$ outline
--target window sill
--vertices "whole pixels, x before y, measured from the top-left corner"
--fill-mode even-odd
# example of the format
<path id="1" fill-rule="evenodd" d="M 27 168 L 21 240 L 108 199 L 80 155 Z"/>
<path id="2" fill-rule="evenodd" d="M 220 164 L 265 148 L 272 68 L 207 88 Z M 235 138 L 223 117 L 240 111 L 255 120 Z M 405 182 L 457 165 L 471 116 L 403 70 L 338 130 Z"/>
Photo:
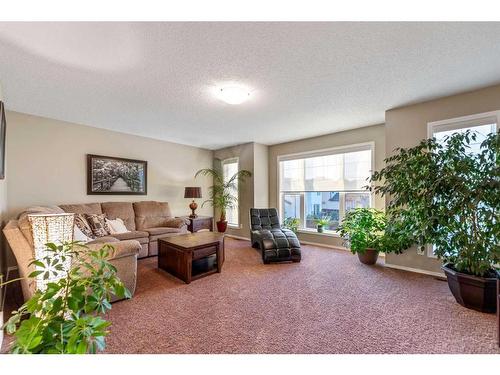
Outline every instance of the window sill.
<path id="1" fill-rule="evenodd" d="M 313 229 L 300 229 L 296 232 L 299 233 L 308 234 L 322 236 L 328 237 L 341 238 L 339 234 L 336 232 L 330 231 L 332 232 L 326 232 L 320 233 Z"/>
<path id="2" fill-rule="evenodd" d="M 227 227 L 233 229 L 242 229 L 242 225 L 240 224 L 241 225 L 232 224 L 228 224 Z"/>

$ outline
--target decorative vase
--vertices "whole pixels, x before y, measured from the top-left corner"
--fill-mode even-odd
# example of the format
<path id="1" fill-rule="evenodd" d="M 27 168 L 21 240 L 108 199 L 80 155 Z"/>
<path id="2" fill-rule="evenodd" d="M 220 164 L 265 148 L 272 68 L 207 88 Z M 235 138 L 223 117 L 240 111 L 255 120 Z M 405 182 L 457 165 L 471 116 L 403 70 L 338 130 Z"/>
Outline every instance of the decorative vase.
<path id="1" fill-rule="evenodd" d="M 317 232 L 319 233 L 323 233 L 323 225 L 317 225 Z"/>
<path id="2" fill-rule="evenodd" d="M 487 278 L 470 275 L 454 270 L 451 265 L 447 264 L 441 267 L 447 276 L 448 285 L 457 302 L 464 307 L 478 311 L 488 313 L 494 313 L 496 310 L 496 277 Z"/>
<path id="3" fill-rule="evenodd" d="M 379 253 L 377 250 L 371 249 L 366 249 L 364 253 L 357 253 L 359 259 L 361 263 L 368 265 L 374 265 L 377 261 Z"/>
<path id="4" fill-rule="evenodd" d="M 227 230 L 227 221 L 223 221 L 221 220 L 216 222 L 218 232 L 223 233 Z"/>

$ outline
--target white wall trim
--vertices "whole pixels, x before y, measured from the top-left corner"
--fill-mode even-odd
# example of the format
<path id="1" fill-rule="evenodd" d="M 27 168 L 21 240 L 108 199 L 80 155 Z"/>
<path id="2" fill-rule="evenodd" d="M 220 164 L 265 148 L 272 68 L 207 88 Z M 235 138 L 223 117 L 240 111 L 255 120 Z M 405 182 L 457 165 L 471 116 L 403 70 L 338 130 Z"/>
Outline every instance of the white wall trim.
<path id="1" fill-rule="evenodd" d="M 313 242 L 300 240 L 301 245 L 302 244 L 315 246 L 322 247 L 330 248 L 338 250 L 346 251 L 350 251 L 348 249 L 338 246 L 320 243 Z"/>
<path id="2" fill-rule="evenodd" d="M 396 269 L 410 272 L 428 275 L 441 278 L 445 278 L 445 277 L 444 273 L 440 272 L 429 271 L 415 268 L 397 265 L 391 264 L 387 264 L 387 262 L 384 266 L 388 268 Z"/>
<path id="3" fill-rule="evenodd" d="M 438 129 L 446 126 L 450 126 L 454 129 L 458 129 L 463 128 L 474 125 L 475 121 L 482 120 L 490 120 L 495 121 L 496 125 L 496 130 L 498 130 L 500 117 L 500 110 L 495 111 L 480 113 L 448 119 L 437 121 L 427 123 L 427 132 L 428 138 L 432 137 L 434 132 Z"/>
<path id="4" fill-rule="evenodd" d="M 225 237 L 228 237 L 236 239 L 241 240 L 251 241 L 250 238 L 239 236 L 234 235 L 230 234 L 225 234 Z"/>

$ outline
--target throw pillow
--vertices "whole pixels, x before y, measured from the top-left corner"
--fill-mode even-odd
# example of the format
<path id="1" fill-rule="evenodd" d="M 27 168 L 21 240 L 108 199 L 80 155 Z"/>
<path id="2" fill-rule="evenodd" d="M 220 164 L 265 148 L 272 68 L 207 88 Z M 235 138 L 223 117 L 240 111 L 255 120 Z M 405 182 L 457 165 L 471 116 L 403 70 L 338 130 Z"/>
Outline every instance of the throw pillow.
<path id="1" fill-rule="evenodd" d="M 95 237 L 99 237 L 106 236 L 110 234 L 110 230 L 108 225 L 106 222 L 106 215 L 104 214 L 85 214 L 85 218 L 86 218 L 90 226 Z"/>
<path id="2" fill-rule="evenodd" d="M 92 229 L 87 220 L 83 214 L 75 214 L 75 224 L 85 236 L 91 239 L 94 239 L 95 237 L 94 233 L 93 233 Z"/>
<path id="3" fill-rule="evenodd" d="M 119 218 L 114 219 L 116 220 L 112 220 L 106 219 L 106 223 L 108 224 L 110 230 L 110 234 L 115 234 L 126 233 L 130 231 L 127 229 L 123 220 Z"/>
<path id="4" fill-rule="evenodd" d="M 93 239 L 91 238 L 90 238 L 83 233 L 77 225 L 75 225 L 74 228 L 74 236 L 73 240 L 85 243 L 89 242 Z"/>

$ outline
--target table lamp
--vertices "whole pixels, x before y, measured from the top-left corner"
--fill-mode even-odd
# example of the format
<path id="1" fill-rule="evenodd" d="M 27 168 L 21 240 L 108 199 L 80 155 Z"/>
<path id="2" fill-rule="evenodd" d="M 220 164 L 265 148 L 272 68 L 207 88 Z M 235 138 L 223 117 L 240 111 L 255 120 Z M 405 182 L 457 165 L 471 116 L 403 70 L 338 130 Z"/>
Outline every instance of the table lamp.
<path id="1" fill-rule="evenodd" d="M 65 242 L 72 242 L 74 234 L 74 213 L 66 213 L 62 214 L 29 214 L 28 217 L 31 227 L 34 245 L 34 259 L 42 259 L 47 255 L 51 256 L 53 253 L 47 251 L 46 243 L 52 243 L 59 245 Z M 64 272 L 58 273 L 57 277 L 52 276 L 45 280 L 43 274 L 36 276 L 36 289 L 45 290 L 47 283 L 51 282 L 55 282 L 61 278 L 65 277 L 65 273 L 71 268 L 71 260 L 69 257 L 64 264 Z"/>
<path id="2" fill-rule="evenodd" d="M 202 197 L 201 192 L 201 187 L 185 187 L 185 191 L 184 198 L 189 198 L 193 199 L 189 206 L 189 207 L 192 211 L 192 214 L 188 216 L 191 218 L 195 218 L 198 216 L 195 212 L 198 206 L 194 199 L 196 198 L 200 198 Z"/>

